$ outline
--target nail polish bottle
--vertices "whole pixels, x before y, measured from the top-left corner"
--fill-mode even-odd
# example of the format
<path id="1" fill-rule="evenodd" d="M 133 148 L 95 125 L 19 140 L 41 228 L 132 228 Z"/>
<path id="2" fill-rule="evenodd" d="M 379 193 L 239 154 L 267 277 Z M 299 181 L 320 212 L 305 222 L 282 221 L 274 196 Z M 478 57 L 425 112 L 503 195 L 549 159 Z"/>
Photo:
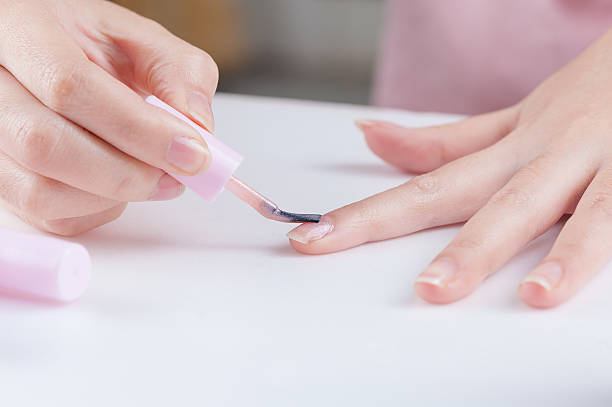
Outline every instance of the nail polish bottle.
<path id="1" fill-rule="evenodd" d="M 23 233 L 0 228 L 0 291 L 32 297 L 63 302 L 70 302 L 80 297 L 87 288 L 91 277 L 92 263 L 88 252 L 82 245 L 47 236 Z"/>

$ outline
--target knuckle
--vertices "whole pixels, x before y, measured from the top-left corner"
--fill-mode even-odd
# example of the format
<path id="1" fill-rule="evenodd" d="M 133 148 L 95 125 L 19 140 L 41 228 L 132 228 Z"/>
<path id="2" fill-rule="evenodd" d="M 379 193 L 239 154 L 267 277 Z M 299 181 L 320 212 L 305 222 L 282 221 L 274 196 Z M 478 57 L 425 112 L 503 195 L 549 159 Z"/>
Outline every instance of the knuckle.
<path id="1" fill-rule="evenodd" d="M 165 84 L 165 77 L 164 73 L 175 68 L 168 61 L 164 61 L 158 56 L 151 59 L 148 68 L 146 69 L 147 73 L 146 82 L 147 86 L 152 89 L 157 81 L 164 81 L 163 83 Z"/>
<path id="2" fill-rule="evenodd" d="M 535 205 L 536 199 L 537 188 L 548 176 L 552 169 L 558 166 L 552 154 L 544 153 L 526 165 L 520 167 L 509 182 L 491 198 L 490 203 L 495 206 L 522 209 Z"/>
<path id="3" fill-rule="evenodd" d="M 191 47 L 191 51 L 187 54 L 187 61 L 185 62 L 185 66 L 190 66 L 194 72 L 201 74 L 202 72 L 206 72 L 209 78 L 213 78 L 216 83 L 219 78 L 219 70 L 218 66 L 214 60 L 209 54 L 204 51 L 200 49 L 195 47 Z"/>
<path id="4" fill-rule="evenodd" d="M 52 128 L 44 121 L 27 120 L 20 123 L 15 132 L 15 143 L 18 149 L 16 158 L 26 167 L 37 172 L 41 172 L 47 165 L 52 158 L 55 152 L 58 143 L 58 139 Z"/>
<path id="5" fill-rule="evenodd" d="M 597 190 L 598 192 L 602 192 L 604 194 L 608 193 L 612 194 L 612 170 L 609 174 L 607 170 L 603 171 L 601 175 L 596 178 L 597 180 L 597 186 L 598 186 Z"/>
<path id="6" fill-rule="evenodd" d="M 371 205 L 364 201 L 354 204 L 356 205 L 355 209 L 359 223 L 368 225 L 373 223 L 377 218 L 377 212 L 374 205 Z"/>
<path id="7" fill-rule="evenodd" d="M 159 180 L 163 174 L 160 169 L 152 168 L 138 168 L 128 173 L 127 172 L 118 177 L 111 189 L 111 194 L 108 198 L 116 200 L 121 202 L 140 201 L 149 199 L 151 195 L 155 192 Z"/>
<path id="8" fill-rule="evenodd" d="M 162 24 L 155 20 L 150 18 L 142 17 L 145 19 L 143 20 L 147 26 L 147 28 L 153 31 L 157 31 L 165 33 L 169 33 L 169 32 Z"/>
<path id="9" fill-rule="evenodd" d="M 203 51 L 200 51 L 201 55 L 201 59 L 202 59 L 205 66 L 210 72 L 210 73 L 217 81 L 219 78 L 219 69 L 217 64 L 211 56 L 207 53 Z"/>
<path id="10" fill-rule="evenodd" d="M 205 78 L 205 83 L 216 85 L 219 79 L 219 70 L 217 65 L 210 55 L 203 51 L 190 45 L 186 48 L 182 48 L 185 52 L 169 59 L 160 54 L 151 60 L 147 70 L 147 76 L 146 81 L 149 87 L 160 87 L 164 89 L 173 89 L 173 84 L 168 81 L 168 73 L 182 72 L 189 82 L 201 82 L 201 78 Z"/>
<path id="11" fill-rule="evenodd" d="M 437 192 L 440 188 L 439 183 L 439 178 L 437 175 L 430 173 L 414 177 L 410 182 L 413 185 L 417 192 L 426 193 L 428 194 Z"/>
<path id="12" fill-rule="evenodd" d="M 149 129 L 152 127 L 151 123 L 155 120 L 158 129 L 165 124 L 161 119 L 161 117 L 152 118 L 151 121 L 144 121 L 137 117 L 131 117 L 128 115 L 121 117 L 122 125 L 120 129 L 116 131 L 116 136 L 118 139 L 123 141 L 124 145 L 134 145 L 141 144 L 145 138 L 144 135 L 150 134 L 151 136 L 150 140 L 160 136 L 156 134 L 152 135 Z"/>
<path id="13" fill-rule="evenodd" d="M 49 189 L 49 181 L 42 178 L 37 178 L 22 192 L 20 202 L 20 209 L 29 216 L 38 219 L 42 220 L 49 217 L 48 204 L 45 198 L 46 193 L 45 192 L 48 187 Z"/>
<path id="14" fill-rule="evenodd" d="M 46 96 L 46 103 L 48 107 L 57 112 L 62 112 L 67 110 L 74 102 L 74 96 L 82 86 L 85 80 L 84 75 L 84 70 L 76 64 L 60 64 L 56 63 L 47 67 L 43 70 L 43 83 L 47 83 Z"/>
<path id="15" fill-rule="evenodd" d="M 397 188 L 398 192 L 393 198 L 394 202 L 405 210 L 406 214 L 412 214 L 420 220 L 416 223 L 425 227 L 440 222 L 441 216 L 438 211 L 432 210 L 432 204 L 438 204 L 445 199 L 441 177 L 435 172 L 425 174 L 416 176 L 406 183 Z"/>
<path id="16" fill-rule="evenodd" d="M 355 218 L 355 225 L 357 229 L 364 230 L 369 237 L 378 235 L 384 231 L 384 222 L 382 222 L 382 215 L 381 211 L 377 206 L 364 201 L 355 204 L 356 217 Z"/>
<path id="17" fill-rule="evenodd" d="M 543 154 L 536 159 L 532 161 L 518 170 L 515 176 L 517 178 L 523 180 L 527 182 L 532 181 L 536 179 L 541 179 L 546 173 L 547 169 L 554 165 L 553 159 L 546 154 Z"/>
<path id="18" fill-rule="evenodd" d="M 146 17 L 139 15 L 137 15 L 139 23 L 142 27 L 142 29 L 148 32 L 159 33 L 165 35 L 173 35 L 169 30 L 156 20 Z"/>
<path id="19" fill-rule="evenodd" d="M 590 198 L 588 204 L 590 209 L 598 212 L 608 218 L 612 218 L 612 193 L 612 189 L 608 191 L 601 190 L 594 193 Z"/>

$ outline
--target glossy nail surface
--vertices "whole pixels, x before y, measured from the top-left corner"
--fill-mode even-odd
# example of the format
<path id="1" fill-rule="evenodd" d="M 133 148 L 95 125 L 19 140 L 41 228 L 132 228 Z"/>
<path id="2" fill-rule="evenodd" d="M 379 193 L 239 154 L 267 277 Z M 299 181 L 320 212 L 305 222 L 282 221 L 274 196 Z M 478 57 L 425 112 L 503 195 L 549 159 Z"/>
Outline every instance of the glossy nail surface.
<path id="1" fill-rule="evenodd" d="M 314 241 L 319 240 L 330 234 L 333 230 L 334 226 L 330 218 L 326 216 L 323 216 L 319 223 L 302 224 L 288 233 L 287 236 L 290 239 L 303 244 L 307 244 Z"/>

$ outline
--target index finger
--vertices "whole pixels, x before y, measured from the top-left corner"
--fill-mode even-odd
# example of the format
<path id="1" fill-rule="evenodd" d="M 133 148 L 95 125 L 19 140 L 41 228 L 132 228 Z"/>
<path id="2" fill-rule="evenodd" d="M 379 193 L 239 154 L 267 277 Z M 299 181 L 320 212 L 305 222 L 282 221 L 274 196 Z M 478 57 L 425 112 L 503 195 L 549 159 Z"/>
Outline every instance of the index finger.
<path id="1" fill-rule="evenodd" d="M 144 162 L 169 172 L 184 175 L 193 175 L 203 170 L 209 160 L 209 153 L 206 144 L 199 134 L 188 125 L 148 104 L 135 92 L 90 61 L 81 49 L 64 31 L 46 20 L 25 26 L 4 28 L 11 36 L 0 46 L 0 63 L 46 106 L 93 133 L 124 152 Z"/>
<path id="2" fill-rule="evenodd" d="M 301 252 L 311 254 L 327 253 L 347 249 L 364 243 L 389 239 L 432 227 L 465 221 L 484 205 L 491 195 L 504 185 L 514 171 L 514 165 L 510 160 L 499 159 L 505 155 L 501 148 L 496 145 L 489 148 L 454 161 L 430 173 L 416 177 L 402 185 L 331 212 L 325 216 L 320 224 L 307 224 L 299 226 L 288 234 L 294 248 Z"/>

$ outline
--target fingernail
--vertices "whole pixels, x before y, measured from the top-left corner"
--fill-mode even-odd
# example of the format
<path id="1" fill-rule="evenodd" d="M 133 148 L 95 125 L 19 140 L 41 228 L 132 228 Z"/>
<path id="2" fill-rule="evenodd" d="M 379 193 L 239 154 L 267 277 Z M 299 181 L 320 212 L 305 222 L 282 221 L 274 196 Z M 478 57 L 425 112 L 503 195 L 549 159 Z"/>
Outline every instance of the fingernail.
<path id="1" fill-rule="evenodd" d="M 457 273 L 457 267 L 454 261 L 449 258 L 442 258 L 435 261 L 427 267 L 425 271 L 418 276 L 415 281 L 417 283 L 425 283 L 441 287 L 447 284 Z"/>
<path id="2" fill-rule="evenodd" d="M 152 195 L 150 196 L 149 201 L 159 201 L 170 200 L 175 198 L 179 196 L 184 192 L 185 188 L 182 184 L 167 174 L 163 174 L 158 183 L 156 189 Z"/>
<path id="3" fill-rule="evenodd" d="M 207 163 L 209 156 L 208 149 L 201 143 L 194 139 L 186 137 L 176 137 L 171 144 L 167 152 L 167 160 L 173 165 L 183 171 L 190 174 L 195 174 L 204 168 Z"/>
<path id="4" fill-rule="evenodd" d="M 397 125 L 385 121 L 371 120 L 357 120 L 353 123 L 362 131 L 370 130 L 376 128 L 382 129 L 384 128 L 388 128 L 390 129 L 398 127 Z"/>
<path id="5" fill-rule="evenodd" d="M 323 216 L 319 223 L 309 223 L 301 225 L 287 233 L 287 237 L 292 240 L 305 244 L 321 239 L 330 233 L 334 229 L 334 225 L 329 217 Z"/>
<path id="6" fill-rule="evenodd" d="M 377 125 L 377 122 L 372 120 L 357 120 L 353 123 L 361 130 L 364 131 Z"/>
<path id="7" fill-rule="evenodd" d="M 188 107 L 190 116 L 209 131 L 214 133 L 214 118 L 210 101 L 204 94 L 197 92 L 191 92 L 188 97 Z"/>
<path id="8" fill-rule="evenodd" d="M 559 284 L 564 274 L 562 266 L 558 262 L 550 261 L 552 262 L 547 262 L 539 266 L 523 280 L 523 283 L 533 283 L 539 285 L 545 289 L 550 290 Z"/>

